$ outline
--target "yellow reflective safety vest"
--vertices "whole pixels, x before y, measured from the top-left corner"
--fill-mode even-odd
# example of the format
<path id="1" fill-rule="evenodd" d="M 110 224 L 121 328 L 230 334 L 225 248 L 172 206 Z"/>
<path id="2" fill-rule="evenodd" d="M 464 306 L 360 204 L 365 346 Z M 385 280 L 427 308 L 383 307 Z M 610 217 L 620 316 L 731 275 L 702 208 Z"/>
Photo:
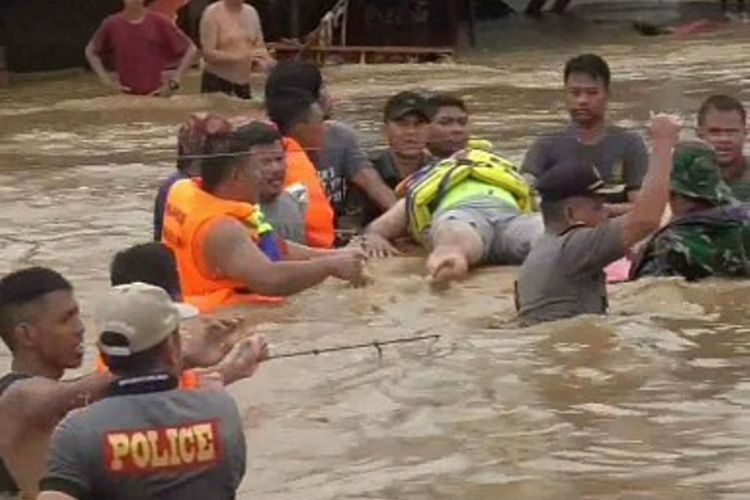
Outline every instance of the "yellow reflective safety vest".
<path id="1" fill-rule="evenodd" d="M 416 240 L 430 227 L 433 215 L 438 209 L 446 209 L 472 197 L 494 196 L 518 208 L 520 212 L 527 213 L 534 210 L 534 200 L 532 187 L 519 172 L 516 165 L 481 147 L 466 150 L 415 173 L 405 184 L 406 192 L 407 213 L 410 233 Z"/>

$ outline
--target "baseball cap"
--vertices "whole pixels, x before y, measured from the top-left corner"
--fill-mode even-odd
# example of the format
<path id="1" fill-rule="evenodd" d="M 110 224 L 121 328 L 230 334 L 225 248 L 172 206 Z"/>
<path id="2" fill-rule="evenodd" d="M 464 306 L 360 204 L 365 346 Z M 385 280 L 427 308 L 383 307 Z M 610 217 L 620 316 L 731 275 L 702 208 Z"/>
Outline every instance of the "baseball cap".
<path id="1" fill-rule="evenodd" d="M 568 198 L 580 196 L 589 197 L 610 194 L 612 188 L 607 188 L 596 168 L 591 164 L 572 163 L 574 164 L 559 164 L 553 167 L 540 176 L 535 185 L 536 189 L 541 196 L 543 201 L 561 201 Z"/>
<path id="2" fill-rule="evenodd" d="M 673 160 L 673 168 L 671 176 L 671 192 L 690 198 L 704 200 L 715 205 L 722 205 L 730 203 L 733 198 L 730 188 L 722 179 L 715 151 L 708 144 L 698 141 L 679 143 L 675 149 Z"/>
<path id="3" fill-rule="evenodd" d="M 97 316 L 97 326 L 100 333 L 98 344 L 100 351 L 108 356 L 127 357 L 147 350 L 162 342 L 178 329 L 181 320 L 192 318 L 198 316 L 198 310 L 190 305 L 173 302 L 169 295 L 161 288 L 143 283 L 137 282 L 112 288 L 104 300 L 100 303 Z"/>
<path id="4" fill-rule="evenodd" d="M 384 113 L 384 120 L 387 122 L 401 119 L 409 114 L 415 114 L 429 122 L 429 118 L 426 107 L 426 101 L 423 96 L 415 92 L 405 91 L 392 96 L 386 103 Z"/>

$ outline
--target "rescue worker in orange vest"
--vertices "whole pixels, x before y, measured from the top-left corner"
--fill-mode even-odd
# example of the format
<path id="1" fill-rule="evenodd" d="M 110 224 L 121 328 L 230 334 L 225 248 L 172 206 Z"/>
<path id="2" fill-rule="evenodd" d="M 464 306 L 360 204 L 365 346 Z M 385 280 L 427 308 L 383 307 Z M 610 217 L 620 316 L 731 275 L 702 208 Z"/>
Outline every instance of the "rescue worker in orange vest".
<path id="1" fill-rule="evenodd" d="M 165 214 L 163 240 L 175 253 L 184 301 L 197 307 L 202 312 L 211 312 L 224 307 L 267 301 L 269 297 L 289 296 L 316 285 L 331 276 L 357 284 L 363 281 L 364 254 L 358 249 L 321 250 L 288 243 L 276 238 L 257 207 L 261 170 L 272 163 L 285 161 L 281 137 L 270 124 L 253 122 L 232 131 L 209 135 L 206 139 L 201 167 L 201 178 L 180 181 L 170 188 Z"/>
<path id="2" fill-rule="evenodd" d="M 326 248 L 333 246 L 335 240 L 334 213 L 316 169 L 308 154 L 315 154 L 323 149 L 326 132 L 324 121 L 324 114 L 320 106 L 310 93 L 297 89 L 282 88 L 269 93 L 266 98 L 266 105 L 268 116 L 276 125 L 283 136 L 283 145 L 287 159 L 286 188 L 299 183 L 306 188 L 308 201 L 306 219 L 307 244 L 313 247 Z"/>

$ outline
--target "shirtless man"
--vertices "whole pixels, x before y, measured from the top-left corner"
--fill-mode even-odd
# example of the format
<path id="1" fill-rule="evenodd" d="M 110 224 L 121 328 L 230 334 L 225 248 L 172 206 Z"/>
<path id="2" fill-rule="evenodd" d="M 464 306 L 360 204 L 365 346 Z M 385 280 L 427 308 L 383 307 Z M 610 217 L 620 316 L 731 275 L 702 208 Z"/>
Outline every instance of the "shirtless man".
<path id="1" fill-rule="evenodd" d="M 9 274 L 0 281 L 0 335 L 13 354 L 11 372 L 0 378 L 0 458 L 0 495 L 23 492 L 31 497 L 36 492 L 39 479 L 43 474 L 50 436 L 58 422 L 70 411 L 105 396 L 112 379 L 108 374 L 92 374 L 73 380 L 61 381 L 65 370 L 79 368 L 83 360 L 84 346 L 84 328 L 72 286 L 62 275 L 50 269 L 35 267 Z M 195 367 L 194 359 L 206 349 L 200 338 L 195 338 L 185 345 L 184 362 Z M 237 369 L 234 380 L 243 377 L 239 365 L 235 365 Z M 248 362 L 253 361 L 243 356 L 236 358 Z"/>
<path id="2" fill-rule="evenodd" d="M 255 69 L 267 72 L 275 63 L 265 46 L 260 19 L 256 9 L 242 0 L 219 0 L 206 8 L 200 21 L 200 38 L 206 65 L 202 78 L 201 89 L 202 93 L 218 92 L 244 99 L 251 99 L 250 74 Z"/>

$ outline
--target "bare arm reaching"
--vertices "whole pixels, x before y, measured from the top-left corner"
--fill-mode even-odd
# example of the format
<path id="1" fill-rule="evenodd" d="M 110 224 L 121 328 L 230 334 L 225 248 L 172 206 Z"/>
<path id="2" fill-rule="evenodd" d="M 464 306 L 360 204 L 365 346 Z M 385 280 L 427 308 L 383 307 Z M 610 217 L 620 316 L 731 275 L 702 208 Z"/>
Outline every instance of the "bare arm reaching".
<path id="1" fill-rule="evenodd" d="M 652 120 L 649 128 L 652 146 L 648 170 L 641 189 L 635 201 L 632 205 L 632 209 L 622 216 L 621 221 L 625 246 L 629 247 L 640 241 L 658 228 L 663 214 L 669 200 L 670 186 L 670 178 L 673 161 L 673 149 L 679 139 L 681 125 L 675 118 L 665 115 L 657 115 Z"/>
<path id="2" fill-rule="evenodd" d="M 347 281 L 358 282 L 362 279 L 363 258 L 353 253 L 341 254 L 298 262 L 289 261 L 271 262 L 247 236 L 246 230 L 238 221 L 227 218 L 218 222 L 209 230 L 204 248 L 205 265 L 218 277 L 226 277 L 243 283 L 251 290 L 257 293 L 273 296 L 285 296 L 294 294 L 316 285 L 331 276 Z"/>

